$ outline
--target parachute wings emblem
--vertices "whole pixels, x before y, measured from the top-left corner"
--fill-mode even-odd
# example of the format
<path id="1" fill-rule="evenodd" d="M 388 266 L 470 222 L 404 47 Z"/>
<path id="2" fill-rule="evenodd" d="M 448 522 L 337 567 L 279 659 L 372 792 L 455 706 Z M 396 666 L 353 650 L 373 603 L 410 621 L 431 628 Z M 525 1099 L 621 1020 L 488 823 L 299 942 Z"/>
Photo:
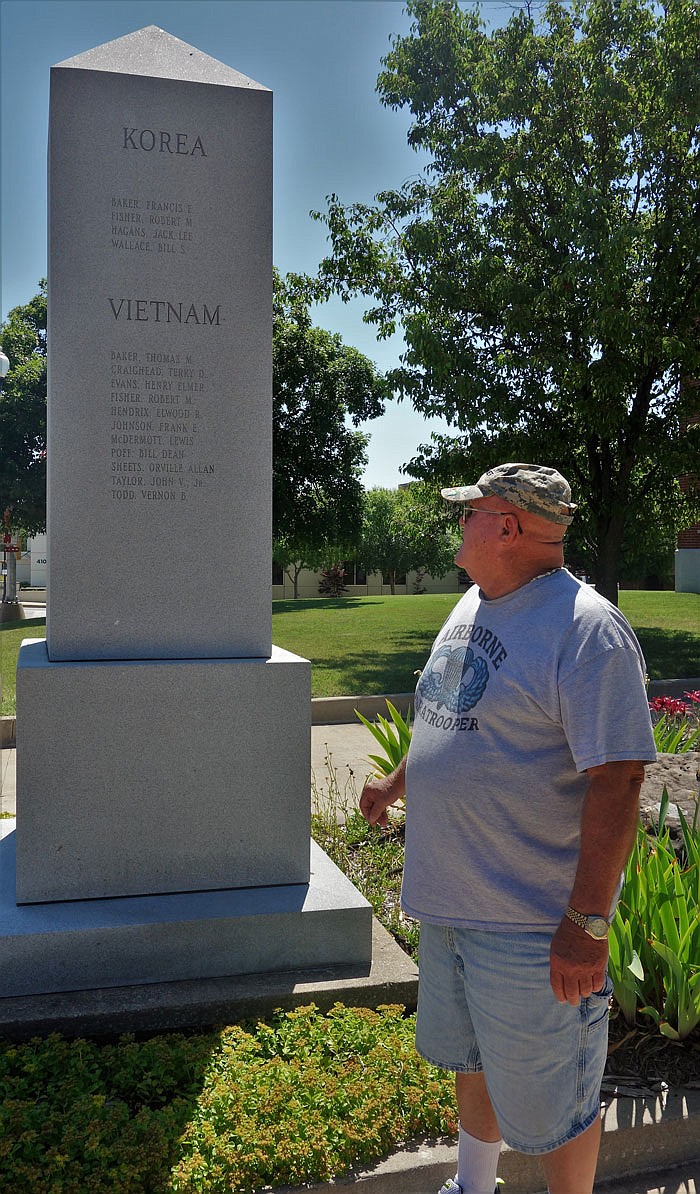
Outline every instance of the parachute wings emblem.
<path id="1" fill-rule="evenodd" d="M 464 713 L 473 707 L 482 697 L 488 681 L 488 665 L 484 659 L 475 655 L 470 647 L 445 645 L 439 649 L 431 661 L 430 668 L 424 672 L 419 683 L 419 689 L 423 699 L 444 707 L 455 713 Z M 443 667 L 438 666 L 441 660 L 446 660 Z"/>

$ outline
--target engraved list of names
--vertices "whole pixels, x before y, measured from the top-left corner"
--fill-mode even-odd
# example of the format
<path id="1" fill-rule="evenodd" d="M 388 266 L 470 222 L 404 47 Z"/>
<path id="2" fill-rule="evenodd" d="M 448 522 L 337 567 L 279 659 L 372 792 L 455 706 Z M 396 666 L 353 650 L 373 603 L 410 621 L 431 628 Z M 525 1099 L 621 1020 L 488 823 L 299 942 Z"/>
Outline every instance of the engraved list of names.
<path id="1" fill-rule="evenodd" d="M 104 364 L 109 378 L 109 416 L 107 440 L 108 486 L 112 501 L 126 505 L 133 502 L 156 504 L 190 502 L 207 489 L 217 472 L 208 441 L 207 392 L 208 373 L 204 356 L 193 349 L 172 351 L 164 348 L 162 332 L 223 326 L 221 304 L 169 297 L 159 298 L 109 295 L 108 301 L 113 331 Z M 205 249 L 204 221 L 192 196 L 185 194 L 187 175 L 175 193 L 172 183 L 166 194 L 157 193 L 152 183 L 132 186 L 128 193 L 111 194 L 105 214 L 104 239 L 113 260 L 133 254 L 143 261 L 143 276 L 158 290 L 178 285 L 181 259 L 196 257 Z M 148 155 L 150 163 L 185 157 L 207 158 L 202 136 L 124 126 L 121 133 L 121 153 Z M 139 329 L 138 348 L 134 347 L 133 331 Z M 185 339 L 189 348 L 193 338 L 185 334 Z"/>

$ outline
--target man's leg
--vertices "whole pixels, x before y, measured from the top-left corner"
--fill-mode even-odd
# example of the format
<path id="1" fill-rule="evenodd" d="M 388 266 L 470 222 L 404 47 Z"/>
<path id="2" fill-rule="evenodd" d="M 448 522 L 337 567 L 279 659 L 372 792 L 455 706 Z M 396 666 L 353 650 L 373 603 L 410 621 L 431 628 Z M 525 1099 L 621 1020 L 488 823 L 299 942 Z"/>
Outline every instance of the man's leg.
<path id="1" fill-rule="evenodd" d="M 428 923 L 421 925 L 420 950 L 420 975 L 416 1032 L 416 1045 L 419 1053 L 432 1064 L 456 1072 L 457 1100 L 461 1123 L 459 1135 L 456 1179 L 464 1194 L 493 1194 L 501 1145 L 501 1135 L 480 1069 L 479 1051 L 465 995 L 462 958 L 455 948 L 454 929 Z M 452 1179 L 448 1179 L 440 1194 L 459 1194 Z"/>
<path id="2" fill-rule="evenodd" d="M 541 1159 L 550 1194 L 592 1194 L 601 1136 L 601 1120 L 599 1116 L 588 1129 L 561 1147 L 547 1154 L 543 1155 Z"/>
<path id="3" fill-rule="evenodd" d="M 456 1179 L 464 1194 L 493 1194 L 502 1142 L 501 1135 L 487 1090 L 483 1073 L 456 1073 L 457 1101 L 460 1119 L 460 1127 L 458 1147 L 458 1162 Z"/>
<path id="4" fill-rule="evenodd" d="M 459 1072 L 455 1074 L 456 1082 L 456 1094 L 460 1123 L 464 1130 L 478 1140 L 496 1143 L 501 1141 L 501 1134 L 487 1090 L 483 1073 L 463 1073 Z"/>
<path id="5" fill-rule="evenodd" d="M 601 1121 L 600 1116 L 587 1130 L 556 1150 L 543 1155 L 541 1159 L 550 1194 L 592 1194 L 601 1136 Z M 500 1132 L 486 1087 L 484 1075 L 480 1073 L 474 1074 L 456 1073 L 456 1092 L 461 1128 L 478 1141 L 497 1143 L 500 1151 L 501 1138 Z"/>

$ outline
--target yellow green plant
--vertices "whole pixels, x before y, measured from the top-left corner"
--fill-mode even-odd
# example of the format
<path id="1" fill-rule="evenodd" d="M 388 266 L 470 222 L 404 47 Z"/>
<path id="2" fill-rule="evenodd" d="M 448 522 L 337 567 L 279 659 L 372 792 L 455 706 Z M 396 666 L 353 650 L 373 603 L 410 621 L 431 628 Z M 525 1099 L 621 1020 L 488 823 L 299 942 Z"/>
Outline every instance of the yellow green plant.
<path id="1" fill-rule="evenodd" d="M 456 1132 L 457 1124 L 451 1077 L 418 1058 L 413 1045 L 414 1021 L 398 1005 L 372 1010 L 337 1005 L 325 1016 L 313 1005 L 274 1015 L 269 1022 L 228 1027 L 220 1031 L 188 1036 L 169 1034 L 142 1041 L 127 1037 L 110 1044 L 53 1037 L 21 1044 L 0 1041 L 0 1190 L 9 1194 L 145 1194 L 231 1194 L 328 1180 L 357 1165 L 372 1163 L 410 1138 Z"/>

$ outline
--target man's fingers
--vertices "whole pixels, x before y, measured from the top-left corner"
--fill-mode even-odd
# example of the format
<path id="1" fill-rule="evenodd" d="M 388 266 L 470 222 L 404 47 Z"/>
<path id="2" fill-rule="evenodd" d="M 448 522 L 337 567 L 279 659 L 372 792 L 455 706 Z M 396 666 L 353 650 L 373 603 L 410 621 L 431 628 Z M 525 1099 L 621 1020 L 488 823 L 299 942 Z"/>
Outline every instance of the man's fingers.
<path id="1" fill-rule="evenodd" d="M 562 921 L 553 938 L 550 956 L 550 978 L 552 989 L 559 1002 L 567 1002 L 576 1007 L 582 998 L 587 998 L 595 991 L 601 990 L 605 981 L 605 969 L 608 953 L 607 942 L 590 939 L 567 919 Z"/>
<path id="2" fill-rule="evenodd" d="M 574 980 L 569 979 L 565 981 L 561 978 L 556 982 L 553 975 L 551 984 L 555 996 L 560 1003 L 567 1002 L 573 1006 L 578 1006 L 582 997 L 578 982 Z"/>
<path id="3" fill-rule="evenodd" d="M 370 825 L 375 825 L 377 824 L 385 826 L 388 824 L 388 817 L 386 811 L 386 805 L 384 801 L 371 791 L 365 790 L 361 796 L 359 804 L 360 812 Z"/>
<path id="4" fill-rule="evenodd" d="M 605 982 L 605 974 L 594 973 L 593 975 L 577 973 L 572 973 L 552 968 L 550 977 L 553 993 L 559 1002 L 569 1002 L 573 1006 L 577 1006 L 581 999 L 590 997 L 594 992 L 601 991 Z"/>

